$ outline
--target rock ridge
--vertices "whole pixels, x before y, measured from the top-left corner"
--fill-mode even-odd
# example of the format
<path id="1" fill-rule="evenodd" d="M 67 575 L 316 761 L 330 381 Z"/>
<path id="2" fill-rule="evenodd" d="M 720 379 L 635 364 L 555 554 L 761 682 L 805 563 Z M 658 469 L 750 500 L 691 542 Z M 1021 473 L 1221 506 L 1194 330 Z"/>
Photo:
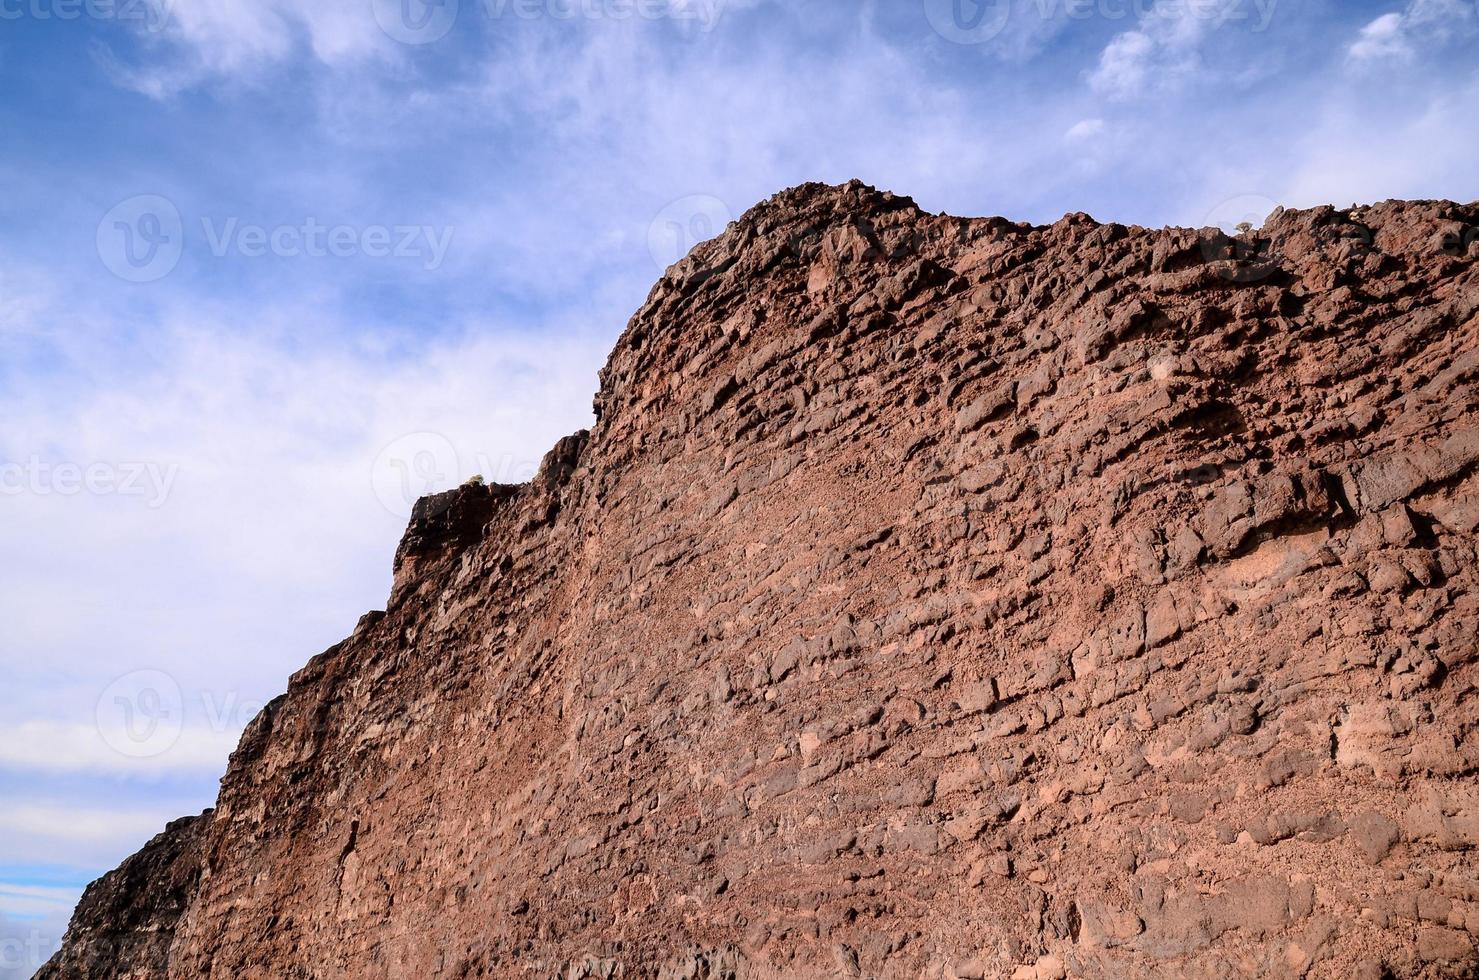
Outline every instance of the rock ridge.
<path id="1" fill-rule="evenodd" d="M 1144 229 L 1071 214 L 1048 226 L 927 214 L 911 200 L 855 183 L 796 187 L 760 204 L 666 272 L 629 324 L 600 375 L 595 426 L 558 443 L 529 485 L 461 487 L 419 502 L 400 547 L 388 606 L 306 665 L 242 736 L 213 811 L 178 823 L 89 890 L 46 977 L 790 977 L 1473 976 L 1479 922 L 1475 542 L 1479 521 L 1479 206 L 1431 200 L 1276 212 L 1260 230 Z"/>

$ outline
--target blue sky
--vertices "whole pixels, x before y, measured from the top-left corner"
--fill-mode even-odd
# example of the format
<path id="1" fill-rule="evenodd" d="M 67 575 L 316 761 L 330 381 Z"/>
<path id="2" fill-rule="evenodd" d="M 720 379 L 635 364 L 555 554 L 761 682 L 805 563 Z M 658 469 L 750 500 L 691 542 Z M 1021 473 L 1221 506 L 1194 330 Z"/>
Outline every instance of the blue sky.
<path id="1" fill-rule="evenodd" d="M 135 849 L 170 818 L 208 806 L 237 732 L 293 671 L 385 601 L 392 553 L 413 496 L 478 473 L 507 482 L 524 477 L 556 438 L 588 423 L 597 367 L 663 267 L 697 239 L 786 185 L 856 178 L 915 197 L 925 209 L 1049 222 L 1071 210 L 1138 224 L 1228 225 L 1284 205 L 1479 195 L 1479 26 L 1471 0 L 996 0 L 790 0 L 363 0 L 0 0 L 0 560 L 0 976 L 30 974 L 14 951 L 53 940 L 82 884 Z"/>

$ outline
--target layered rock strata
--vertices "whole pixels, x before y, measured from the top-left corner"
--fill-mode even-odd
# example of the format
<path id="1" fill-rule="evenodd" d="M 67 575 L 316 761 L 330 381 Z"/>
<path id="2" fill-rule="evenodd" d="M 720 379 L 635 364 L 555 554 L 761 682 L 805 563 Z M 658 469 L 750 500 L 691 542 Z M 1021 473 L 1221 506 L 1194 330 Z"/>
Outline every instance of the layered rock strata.
<path id="1" fill-rule="evenodd" d="M 91 890 L 48 977 L 292 978 L 553 977 L 1472 977 L 1479 931 L 1476 533 L 1479 511 L 1479 206 L 1425 201 L 1283 212 L 1235 239 L 1211 230 L 1130 228 L 1071 214 L 1049 227 L 927 214 L 906 199 L 858 185 L 798 187 L 760 205 L 667 272 L 625 331 L 601 376 L 594 429 L 561 442 L 530 485 L 465 487 L 421 502 L 400 549 L 390 605 L 307 665 L 243 736 L 212 813 L 179 824 Z"/>

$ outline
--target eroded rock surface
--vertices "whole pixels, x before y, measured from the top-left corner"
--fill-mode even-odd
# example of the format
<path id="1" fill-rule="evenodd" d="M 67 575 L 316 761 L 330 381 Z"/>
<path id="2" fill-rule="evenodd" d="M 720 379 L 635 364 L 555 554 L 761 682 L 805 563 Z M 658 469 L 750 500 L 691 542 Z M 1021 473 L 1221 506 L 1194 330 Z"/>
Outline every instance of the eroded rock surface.
<path id="1" fill-rule="evenodd" d="M 1206 231 L 1108 226 L 1074 214 L 1049 227 L 938 216 L 857 183 L 796 188 L 761 205 L 669 271 L 634 318 L 603 371 L 594 430 L 562 442 L 529 486 L 463 488 L 423 502 L 401 548 L 391 605 L 303 669 L 247 733 L 200 832 L 198 876 L 176 924 L 160 915 L 148 976 L 197 977 L 1471 977 L 1479 922 L 1475 547 L 1479 513 L 1479 275 L 1471 242 L 1479 207 L 1431 201 L 1281 213 L 1237 241 Z M 103 896 L 92 893 L 50 976 L 109 976 L 88 930 Z M 121 917 L 158 897 L 132 888 L 110 891 Z"/>
<path id="2" fill-rule="evenodd" d="M 61 980 L 74 977 L 149 980 L 162 976 L 178 919 L 195 893 L 201 868 L 200 841 L 210 815 L 209 811 L 200 816 L 177 819 L 125 863 L 87 888 L 75 912 L 62 949 L 37 975 L 37 980 Z"/>

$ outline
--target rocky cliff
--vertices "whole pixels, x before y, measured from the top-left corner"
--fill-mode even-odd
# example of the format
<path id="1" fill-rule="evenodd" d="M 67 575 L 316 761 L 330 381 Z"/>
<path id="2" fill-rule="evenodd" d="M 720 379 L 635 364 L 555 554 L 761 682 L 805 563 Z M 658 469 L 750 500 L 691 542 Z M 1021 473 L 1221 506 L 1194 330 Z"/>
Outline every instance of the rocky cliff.
<path id="1" fill-rule="evenodd" d="M 559 444 L 530 485 L 465 487 L 421 502 L 398 554 L 390 604 L 305 667 L 243 736 L 212 813 L 178 824 L 90 891 L 47 978 L 798 977 L 1472 977 L 1479 920 L 1479 694 L 1475 545 L 1479 503 L 1479 206 L 1424 201 L 1276 213 L 1260 231 L 1144 230 L 1069 215 L 1050 227 L 926 214 L 909 200 L 856 184 L 798 187 L 762 204 L 669 271 L 628 326 L 601 377 L 596 426 Z"/>

